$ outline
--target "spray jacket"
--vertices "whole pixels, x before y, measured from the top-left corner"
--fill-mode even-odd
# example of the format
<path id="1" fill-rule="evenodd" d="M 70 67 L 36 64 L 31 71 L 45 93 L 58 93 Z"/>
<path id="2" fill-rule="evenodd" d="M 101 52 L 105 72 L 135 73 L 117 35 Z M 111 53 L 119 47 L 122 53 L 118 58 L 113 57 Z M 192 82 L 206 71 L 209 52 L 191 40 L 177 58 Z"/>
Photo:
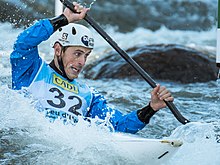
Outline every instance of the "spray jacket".
<path id="1" fill-rule="evenodd" d="M 19 35 L 14 45 L 14 50 L 11 54 L 10 59 L 12 66 L 12 88 L 16 90 L 22 89 L 22 87 L 26 87 L 31 94 L 40 101 L 40 104 L 43 108 L 47 117 L 52 121 L 57 119 L 61 119 L 65 122 L 74 122 L 77 120 L 75 116 L 81 116 L 93 118 L 97 117 L 104 120 L 108 116 L 110 122 L 116 131 L 135 133 L 146 125 L 138 119 L 137 111 L 133 111 L 125 115 L 122 114 L 119 110 L 109 107 L 104 97 L 100 93 L 77 80 L 69 81 L 60 75 L 44 61 L 43 61 L 38 52 L 38 45 L 43 41 L 47 40 L 52 35 L 54 31 L 53 27 L 48 19 L 37 21 L 33 26 L 28 28 Z"/>

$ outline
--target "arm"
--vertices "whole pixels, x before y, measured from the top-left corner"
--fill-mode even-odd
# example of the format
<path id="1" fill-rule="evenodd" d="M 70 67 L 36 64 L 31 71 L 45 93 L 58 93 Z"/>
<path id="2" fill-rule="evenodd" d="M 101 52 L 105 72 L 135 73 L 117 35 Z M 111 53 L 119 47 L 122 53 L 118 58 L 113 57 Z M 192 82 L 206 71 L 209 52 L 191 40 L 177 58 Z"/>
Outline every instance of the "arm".
<path id="1" fill-rule="evenodd" d="M 53 28 L 49 20 L 42 20 L 37 22 L 32 26 L 28 28 L 19 35 L 14 45 L 14 49 L 12 53 L 11 54 L 10 59 L 12 67 L 12 83 L 13 89 L 19 89 L 22 87 L 28 87 L 32 81 L 38 70 L 41 65 L 42 61 L 38 53 L 38 45 L 43 41 L 48 39 L 53 32 Z"/>
<path id="2" fill-rule="evenodd" d="M 169 101 L 173 101 L 173 97 L 172 97 L 170 92 L 164 87 L 160 87 L 160 85 L 158 85 L 151 93 L 151 100 L 148 106 L 145 107 L 139 110 L 132 111 L 132 112 L 125 115 L 122 114 L 119 110 L 113 109 L 108 106 L 106 101 L 102 95 L 96 91 L 94 90 L 92 91 L 93 97 L 92 103 L 90 109 L 88 116 L 93 118 L 96 116 L 104 120 L 107 115 L 108 111 L 111 114 L 110 121 L 116 131 L 131 133 L 135 133 L 140 130 L 144 128 L 146 124 L 148 124 L 152 116 L 159 110 L 167 106 L 163 100 Z"/>
<path id="3" fill-rule="evenodd" d="M 135 133 L 139 130 L 143 128 L 146 124 L 139 119 L 137 113 L 139 111 L 132 111 L 132 112 L 125 115 L 120 112 L 119 110 L 109 107 L 107 103 L 105 98 L 98 92 L 96 90 L 92 89 L 92 93 L 93 97 L 92 102 L 90 108 L 89 114 L 87 116 L 92 118 L 99 117 L 99 118 L 104 120 L 106 117 L 108 112 L 109 114 L 110 112 L 110 121 L 113 126 L 115 130 L 115 131 L 131 133 Z M 152 115 L 148 115 L 148 121 L 149 121 Z"/>

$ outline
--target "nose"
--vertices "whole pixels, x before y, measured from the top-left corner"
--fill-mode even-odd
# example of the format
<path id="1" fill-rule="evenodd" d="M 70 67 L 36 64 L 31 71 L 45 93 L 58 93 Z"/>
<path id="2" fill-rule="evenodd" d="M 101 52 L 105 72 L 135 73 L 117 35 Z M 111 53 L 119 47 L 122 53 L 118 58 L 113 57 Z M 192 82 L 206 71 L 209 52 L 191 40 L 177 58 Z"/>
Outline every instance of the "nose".
<path id="1" fill-rule="evenodd" d="M 78 59 L 78 64 L 81 64 L 79 65 L 84 66 L 86 61 L 86 58 L 83 56 L 82 56 L 78 57 L 77 61 Z"/>

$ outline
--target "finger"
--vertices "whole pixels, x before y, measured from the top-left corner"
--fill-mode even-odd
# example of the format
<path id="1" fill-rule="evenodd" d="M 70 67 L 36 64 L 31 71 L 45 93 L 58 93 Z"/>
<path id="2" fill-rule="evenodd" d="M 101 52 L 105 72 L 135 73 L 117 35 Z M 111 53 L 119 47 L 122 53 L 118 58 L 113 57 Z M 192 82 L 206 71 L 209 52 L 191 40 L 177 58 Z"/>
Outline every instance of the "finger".
<path id="1" fill-rule="evenodd" d="M 81 13 L 85 14 L 86 13 L 91 9 L 89 8 L 83 8 L 81 12 Z"/>
<path id="2" fill-rule="evenodd" d="M 80 13 L 84 7 L 78 3 L 77 2 L 73 2 L 73 4 L 75 12 Z"/>
<path id="3" fill-rule="evenodd" d="M 154 95 L 158 95 L 159 94 L 160 84 L 159 84 L 152 90 L 151 94 Z"/>
<path id="4" fill-rule="evenodd" d="M 164 93 L 166 91 L 166 87 L 162 86 L 161 86 L 158 92 L 160 93 Z"/>
<path id="5" fill-rule="evenodd" d="M 168 94 L 170 93 L 166 90 L 162 90 L 164 91 L 158 93 L 158 97 L 162 98 L 166 97 L 167 93 Z"/>
<path id="6" fill-rule="evenodd" d="M 74 9 L 75 11 L 80 14 L 83 13 L 82 15 L 86 15 L 84 14 L 87 13 L 90 9 L 91 8 L 86 8 L 82 5 L 78 4 L 80 3 L 74 2 L 73 1 Z"/>
<path id="7" fill-rule="evenodd" d="M 83 8 L 82 10 L 78 15 L 79 18 L 82 19 L 86 16 L 86 14 L 89 10 L 89 8 Z"/>
<path id="8" fill-rule="evenodd" d="M 164 94 L 164 95 L 160 97 L 160 100 L 171 101 L 175 100 L 174 99 L 171 94 L 172 93 L 168 93 Z"/>
<path id="9" fill-rule="evenodd" d="M 76 12 L 81 13 L 84 7 L 81 5 L 77 5 L 76 10 Z"/>
<path id="10" fill-rule="evenodd" d="M 79 4 L 75 4 L 74 6 L 74 10 L 77 12 L 78 12 L 80 4 L 79 6 Z"/>
<path id="11" fill-rule="evenodd" d="M 84 7 L 85 6 L 79 5 L 79 10 L 82 11 L 82 10 Z"/>
<path id="12" fill-rule="evenodd" d="M 163 100 L 168 101 L 174 101 L 174 97 L 171 96 L 165 99 Z"/>

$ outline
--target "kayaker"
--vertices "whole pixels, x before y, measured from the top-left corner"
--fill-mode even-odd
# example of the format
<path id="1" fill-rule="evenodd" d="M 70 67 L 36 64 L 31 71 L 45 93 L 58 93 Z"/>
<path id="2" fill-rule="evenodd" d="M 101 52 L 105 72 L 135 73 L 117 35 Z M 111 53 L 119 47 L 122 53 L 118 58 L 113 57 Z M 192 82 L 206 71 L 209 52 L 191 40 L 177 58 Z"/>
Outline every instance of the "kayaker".
<path id="1" fill-rule="evenodd" d="M 50 119 L 52 122 L 59 119 L 66 124 L 71 123 L 73 124 L 77 122 L 77 116 L 82 116 L 88 118 L 93 118 L 97 117 L 104 120 L 107 116 L 115 131 L 135 133 L 145 127 L 145 125 L 149 123 L 150 118 L 159 110 L 167 106 L 163 100 L 170 101 L 174 99 L 169 91 L 164 87 L 159 85 L 151 91 L 151 100 L 141 109 L 130 112 L 132 113 L 124 114 L 116 109 L 110 107 L 103 96 L 99 92 L 83 83 L 77 79 L 85 64 L 88 57 L 92 51 L 94 46 L 94 40 L 91 31 L 83 25 L 74 23 L 84 18 L 89 9 L 74 3 L 74 8 L 78 13 L 74 13 L 66 7 L 62 15 L 51 19 L 43 19 L 36 22 L 36 23 L 25 30 L 19 35 L 14 45 L 14 49 L 10 56 L 10 60 L 12 67 L 12 88 L 15 90 L 20 90 L 25 89 L 35 98 L 39 101 L 39 108 L 41 107 L 45 113 L 46 117 Z M 54 57 L 52 61 L 48 64 L 39 56 L 38 47 L 40 43 L 49 39 L 51 36 L 53 41 Z"/>

